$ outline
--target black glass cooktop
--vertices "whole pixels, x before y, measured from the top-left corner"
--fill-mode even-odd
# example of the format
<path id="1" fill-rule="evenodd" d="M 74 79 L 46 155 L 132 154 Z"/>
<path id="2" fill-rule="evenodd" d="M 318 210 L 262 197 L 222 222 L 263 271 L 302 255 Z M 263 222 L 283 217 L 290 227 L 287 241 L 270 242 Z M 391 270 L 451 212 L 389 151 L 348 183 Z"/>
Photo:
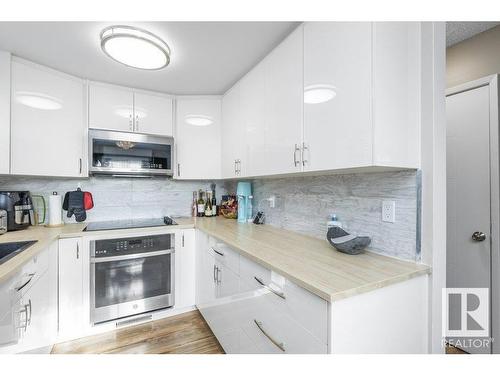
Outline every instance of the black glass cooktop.
<path id="1" fill-rule="evenodd" d="M 97 222 L 93 222 L 88 224 L 84 231 L 94 231 L 126 229 L 137 228 L 158 227 L 160 226 L 177 225 L 177 224 L 174 220 L 167 216 L 163 218 L 141 219 L 135 219 L 117 220 Z"/>

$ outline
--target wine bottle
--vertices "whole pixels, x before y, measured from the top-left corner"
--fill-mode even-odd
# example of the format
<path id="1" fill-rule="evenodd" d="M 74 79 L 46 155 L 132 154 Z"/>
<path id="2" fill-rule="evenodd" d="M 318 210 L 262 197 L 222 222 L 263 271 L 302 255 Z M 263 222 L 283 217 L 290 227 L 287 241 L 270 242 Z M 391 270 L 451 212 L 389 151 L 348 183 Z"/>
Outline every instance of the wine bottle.
<path id="1" fill-rule="evenodd" d="M 209 191 L 206 191 L 206 195 L 205 210 L 205 216 L 207 217 L 211 217 L 212 215 L 212 209 L 210 193 Z"/>
<path id="2" fill-rule="evenodd" d="M 205 208 L 205 203 L 203 199 L 203 192 L 200 188 L 198 195 L 197 206 L 197 215 L 198 217 L 202 217 L 204 216 Z"/>
<path id="3" fill-rule="evenodd" d="M 215 193 L 215 187 L 214 185 L 212 192 L 211 202 L 212 208 L 212 216 L 217 216 L 217 209 Z"/>

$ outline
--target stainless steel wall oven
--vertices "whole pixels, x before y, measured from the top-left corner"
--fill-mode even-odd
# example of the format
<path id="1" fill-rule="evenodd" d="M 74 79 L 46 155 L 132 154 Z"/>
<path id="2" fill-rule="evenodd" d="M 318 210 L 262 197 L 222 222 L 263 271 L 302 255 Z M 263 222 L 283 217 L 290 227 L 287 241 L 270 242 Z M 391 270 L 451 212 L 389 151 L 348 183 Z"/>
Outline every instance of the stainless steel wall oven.
<path id="1" fill-rule="evenodd" d="M 174 302 L 174 265 L 175 259 L 174 234 L 162 234 L 158 235 L 96 240 L 90 242 L 90 294 L 91 322 L 95 324 L 173 306 Z"/>

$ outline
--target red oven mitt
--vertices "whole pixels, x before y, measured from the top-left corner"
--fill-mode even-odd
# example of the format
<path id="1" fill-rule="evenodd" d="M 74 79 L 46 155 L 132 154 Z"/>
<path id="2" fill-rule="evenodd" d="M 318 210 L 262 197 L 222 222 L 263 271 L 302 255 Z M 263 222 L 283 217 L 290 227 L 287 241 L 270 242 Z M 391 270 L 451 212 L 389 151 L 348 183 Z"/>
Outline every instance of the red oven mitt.
<path id="1" fill-rule="evenodd" d="M 84 209 L 87 210 L 89 210 L 93 208 L 94 206 L 93 198 L 91 193 L 89 192 L 83 192 Z"/>

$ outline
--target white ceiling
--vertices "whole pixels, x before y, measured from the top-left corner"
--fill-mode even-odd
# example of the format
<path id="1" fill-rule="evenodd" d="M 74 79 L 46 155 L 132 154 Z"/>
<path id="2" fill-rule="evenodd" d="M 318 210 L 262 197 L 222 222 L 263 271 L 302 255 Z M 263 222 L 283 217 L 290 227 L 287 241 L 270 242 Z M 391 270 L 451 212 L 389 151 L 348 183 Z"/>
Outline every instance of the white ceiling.
<path id="1" fill-rule="evenodd" d="M 474 36 L 498 25 L 500 25 L 500 22 L 447 22 L 446 27 L 446 43 L 448 47 L 470 38 Z"/>
<path id="2" fill-rule="evenodd" d="M 133 22 L 0 22 L 0 49 L 9 51 L 16 55 L 80 77 L 134 87 L 176 94 L 222 94 L 249 70 L 293 30 L 299 24 L 294 22 Z M 99 33 L 103 28 L 113 24 L 126 24 L 143 28 L 156 34 L 165 40 L 172 50 L 170 65 L 161 71 L 144 71 L 126 67 L 108 58 L 100 49 Z"/>

